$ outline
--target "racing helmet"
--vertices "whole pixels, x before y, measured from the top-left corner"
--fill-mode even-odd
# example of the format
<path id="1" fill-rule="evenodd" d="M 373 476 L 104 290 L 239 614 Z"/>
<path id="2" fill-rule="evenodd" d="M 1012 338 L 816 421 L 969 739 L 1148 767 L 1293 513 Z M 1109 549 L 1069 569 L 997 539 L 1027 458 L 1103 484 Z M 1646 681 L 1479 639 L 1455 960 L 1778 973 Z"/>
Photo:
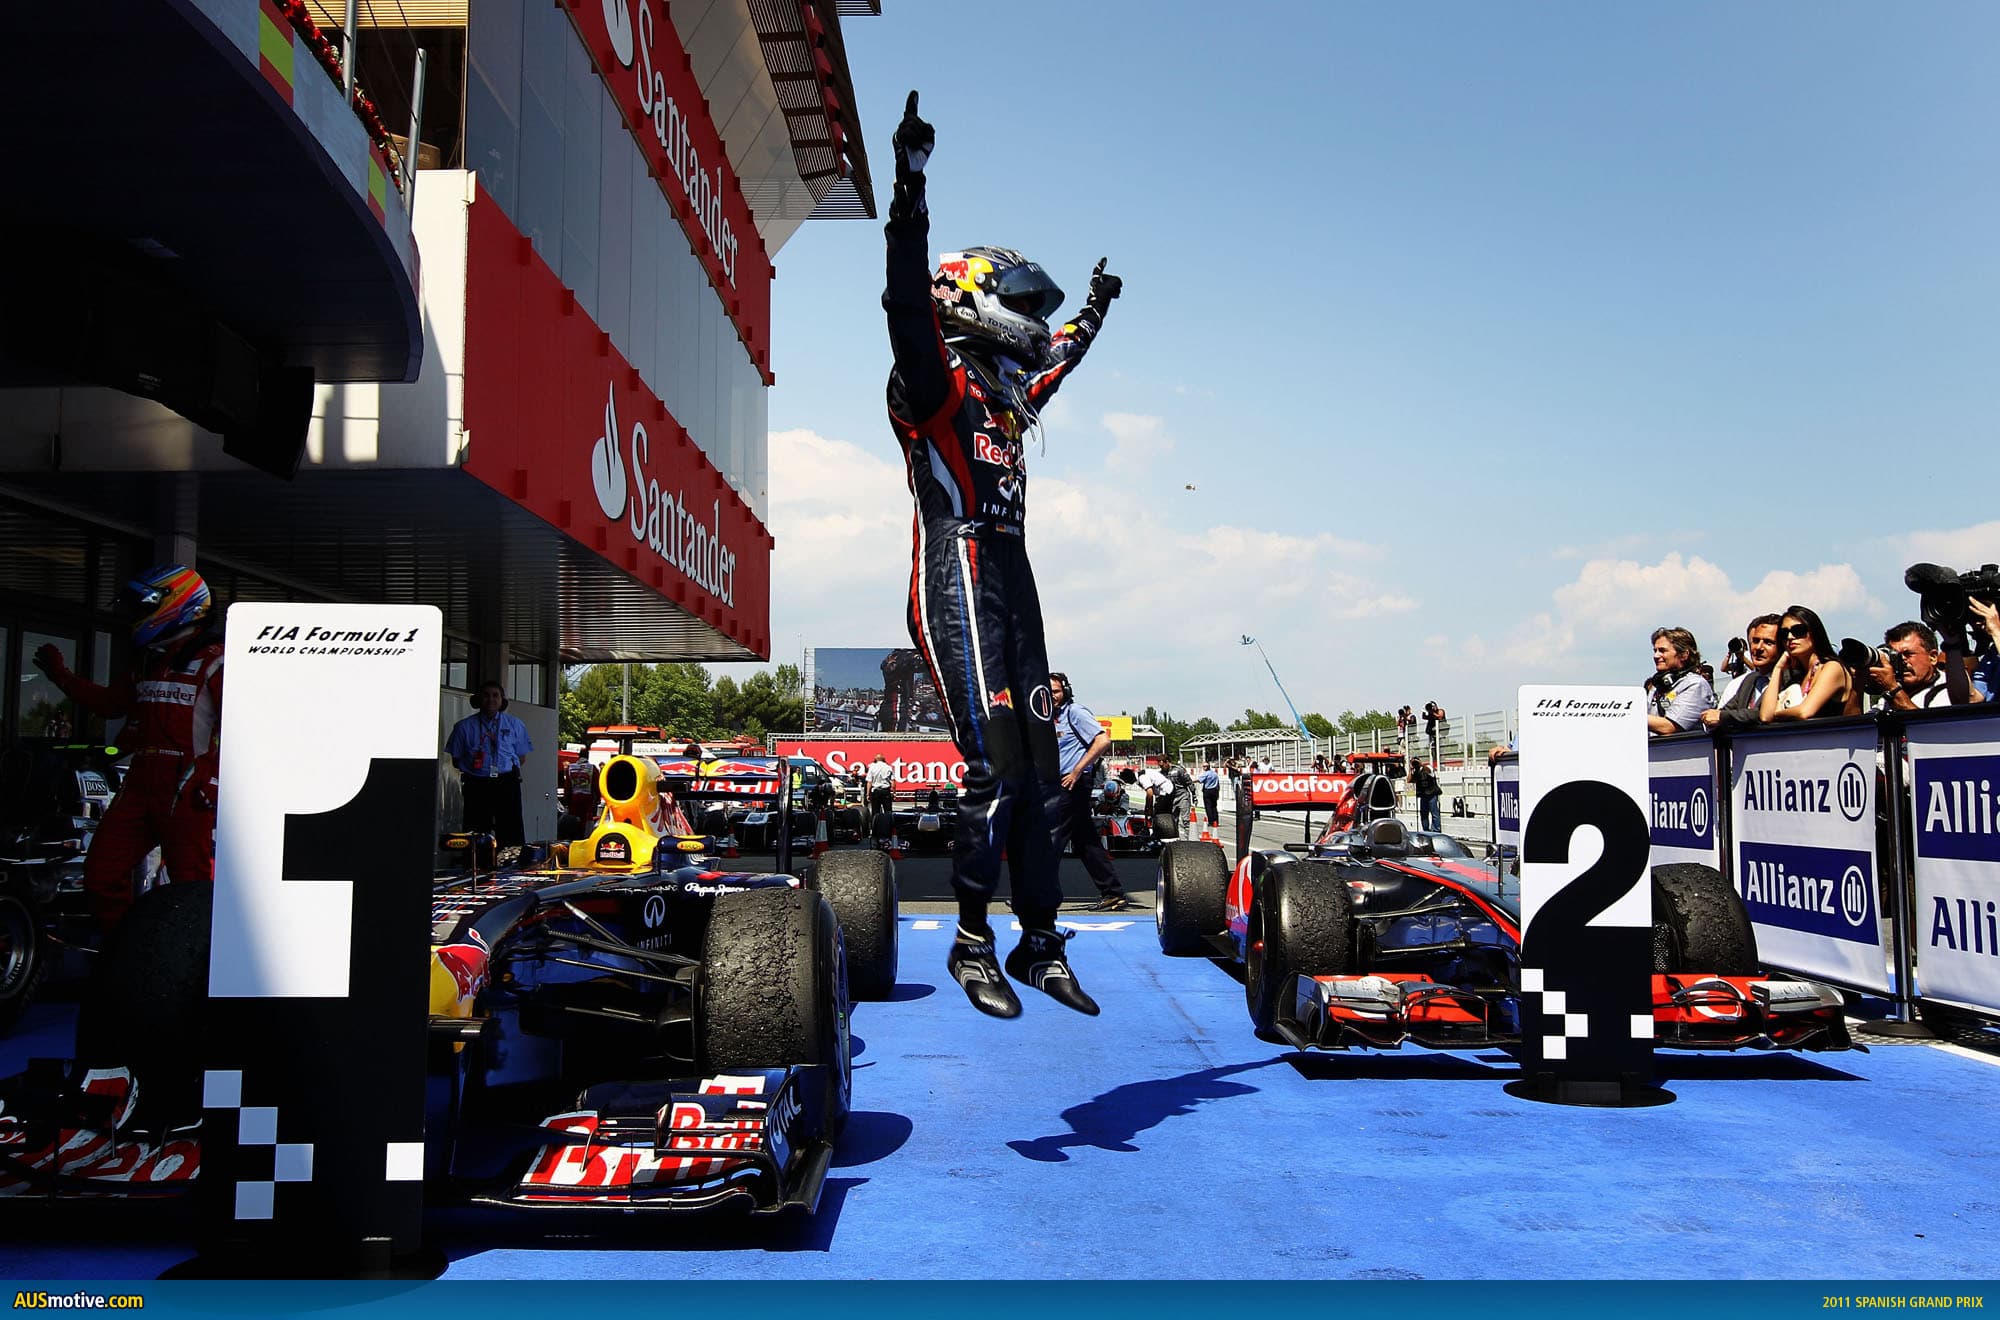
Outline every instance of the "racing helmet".
<path id="1" fill-rule="evenodd" d="M 1020 359 L 1032 365 L 1042 361 L 1052 334 L 1048 321 L 1062 306 L 1064 293 L 1040 266 L 1011 249 L 978 246 L 942 255 L 932 281 L 932 294 L 943 331 L 948 341 L 968 341 Z"/>
<path id="2" fill-rule="evenodd" d="M 119 594 L 118 611 L 128 623 L 134 644 L 142 648 L 163 646 L 195 632 L 202 624 L 211 610 L 211 594 L 200 574 L 180 564 L 160 564 L 124 584 Z"/>

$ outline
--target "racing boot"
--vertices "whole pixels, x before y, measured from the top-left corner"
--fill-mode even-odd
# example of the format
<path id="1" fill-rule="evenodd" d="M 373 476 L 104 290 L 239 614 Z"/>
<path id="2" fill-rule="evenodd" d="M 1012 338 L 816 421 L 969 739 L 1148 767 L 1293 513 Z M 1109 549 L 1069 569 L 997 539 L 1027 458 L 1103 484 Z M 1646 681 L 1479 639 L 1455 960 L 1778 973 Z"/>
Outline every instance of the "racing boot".
<path id="1" fill-rule="evenodd" d="M 1021 1003 L 1002 974 L 991 933 L 968 932 L 961 924 L 947 959 L 947 970 L 964 990 L 974 1007 L 986 1014 L 1005 1019 L 1017 1018 L 1022 1010 Z"/>
<path id="2" fill-rule="evenodd" d="M 1064 945 L 1072 933 L 1024 927 L 1023 939 L 1006 960 L 1006 971 L 1017 980 L 1037 988 L 1067 1007 L 1090 1017 L 1100 1013 L 1099 1005 L 1079 986 L 1067 961 Z"/>

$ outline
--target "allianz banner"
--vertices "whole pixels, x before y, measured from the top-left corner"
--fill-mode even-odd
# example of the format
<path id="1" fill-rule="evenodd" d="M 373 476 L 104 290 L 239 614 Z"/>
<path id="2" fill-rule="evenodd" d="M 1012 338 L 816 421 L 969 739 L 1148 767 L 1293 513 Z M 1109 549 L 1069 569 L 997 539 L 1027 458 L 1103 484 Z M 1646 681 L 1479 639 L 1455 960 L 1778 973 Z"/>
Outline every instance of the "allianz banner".
<path id="1" fill-rule="evenodd" d="M 1494 804 L 1495 842 L 1501 846 L 1518 849 L 1521 839 L 1521 812 L 1520 767 L 1518 758 L 1510 757 L 1494 764 Z"/>
<path id="2" fill-rule="evenodd" d="M 2000 718 L 1986 717 L 1943 722 L 1911 721 L 1907 731 L 1912 790 L 1911 816 L 1915 863 L 1915 918 L 1912 925 L 1922 995 L 2000 1012 Z"/>
<path id="3" fill-rule="evenodd" d="M 1760 955 L 1765 964 L 1883 994 L 1891 991 L 1878 897 L 1875 820 L 1877 730 L 1871 725 L 1744 736 L 1733 742 L 1731 793 L 1735 881 L 1755 928 Z"/>
<path id="4" fill-rule="evenodd" d="M 1695 863 L 1721 870 L 1713 741 L 1706 738 L 1652 742 L 1649 747 L 1650 826 L 1653 864 Z"/>

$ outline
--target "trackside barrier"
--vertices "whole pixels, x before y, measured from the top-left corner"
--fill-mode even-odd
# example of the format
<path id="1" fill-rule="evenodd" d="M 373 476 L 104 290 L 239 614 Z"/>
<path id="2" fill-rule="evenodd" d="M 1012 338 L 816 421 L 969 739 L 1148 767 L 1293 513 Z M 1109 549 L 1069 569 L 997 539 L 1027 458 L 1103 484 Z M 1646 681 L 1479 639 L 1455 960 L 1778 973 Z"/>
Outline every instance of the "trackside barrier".
<path id="1" fill-rule="evenodd" d="M 1717 867 L 1743 897 L 1765 965 L 1855 989 L 1894 996 L 1898 1020 L 1912 1019 L 1917 995 L 1952 1006 L 2000 1015 L 2000 703 L 1765 726 L 1714 737 L 1700 732 L 1650 740 L 1653 864 L 1690 861 Z M 1491 766 L 1495 844 L 1519 848 L 1519 758 L 1508 755 Z"/>
<path id="2" fill-rule="evenodd" d="M 1652 864 L 1689 862 L 1722 870 L 1721 812 L 1717 809 L 1720 753 L 1711 737 L 1698 732 L 1651 739 L 1648 746 Z"/>
<path id="3" fill-rule="evenodd" d="M 1979 706 L 1900 714 L 1891 719 L 1901 727 L 1908 756 L 1911 790 L 1909 839 L 1913 845 L 1914 918 L 1910 924 L 1923 997 L 1991 1013 L 2000 1012 L 2000 721 L 2000 709 Z"/>
<path id="4" fill-rule="evenodd" d="M 1518 856 L 1521 837 L 1520 767 L 1518 755 L 1510 755 L 1493 764 L 1491 792 L 1494 808 L 1492 817 L 1495 845 Z"/>
<path id="5" fill-rule="evenodd" d="M 1871 716 L 1760 727 L 1731 735 L 1728 744 L 1731 878 L 1754 924 L 1759 952 L 1767 964 L 1834 983 L 1886 994 L 1896 989 L 1887 971 L 1893 941 L 1876 896 L 1894 889 L 1878 882 L 1877 819 L 1877 756 L 1884 728 Z"/>

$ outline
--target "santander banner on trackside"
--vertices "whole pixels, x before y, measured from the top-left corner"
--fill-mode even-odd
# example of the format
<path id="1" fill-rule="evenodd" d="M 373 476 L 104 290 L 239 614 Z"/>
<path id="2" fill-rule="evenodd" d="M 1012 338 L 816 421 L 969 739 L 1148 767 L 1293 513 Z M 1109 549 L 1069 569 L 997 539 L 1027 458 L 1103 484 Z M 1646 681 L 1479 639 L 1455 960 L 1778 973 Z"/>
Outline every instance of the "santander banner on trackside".
<path id="1" fill-rule="evenodd" d="M 771 263 L 678 35 L 663 4 L 652 0 L 561 0 L 638 145 L 767 384 L 771 382 L 769 351 Z"/>
<path id="2" fill-rule="evenodd" d="M 896 792 L 908 793 L 933 785 L 962 786 L 967 766 L 954 743 L 946 739 L 899 741 L 866 740 L 808 736 L 776 739 L 777 754 L 810 756 L 836 776 L 848 779 L 856 769 L 865 772 L 879 754 L 890 764 Z"/>
<path id="3" fill-rule="evenodd" d="M 769 655 L 769 573 L 772 538 L 755 515 L 492 199 L 480 192 L 469 207 L 466 306 L 469 333 L 465 347 L 464 418 L 471 437 L 464 469 L 761 657 Z"/>

